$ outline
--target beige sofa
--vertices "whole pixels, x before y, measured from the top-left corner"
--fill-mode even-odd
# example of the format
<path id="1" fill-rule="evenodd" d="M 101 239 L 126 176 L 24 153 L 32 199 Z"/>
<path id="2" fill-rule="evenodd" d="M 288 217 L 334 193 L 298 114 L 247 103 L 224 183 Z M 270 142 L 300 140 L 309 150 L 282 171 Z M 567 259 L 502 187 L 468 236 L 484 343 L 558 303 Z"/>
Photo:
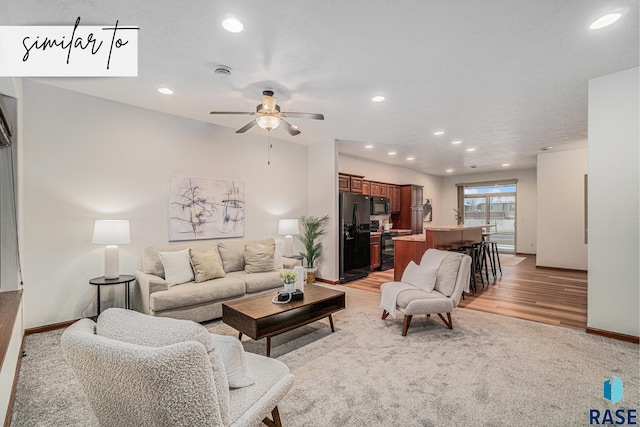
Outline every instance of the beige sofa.
<path id="1" fill-rule="evenodd" d="M 191 320 L 201 322 L 222 317 L 222 302 L 273 291 L 284 286 L 279 273 L 284 269 L 293 269 L 294 266 L 301 265 L 300 261 L 280 256 L 279 247 L 272 238 L 259 240 L 233 239 L 216 241 L 194 242 L 163 247 L 148 247 L 144 249 L 142 260 L 142 269 L 133 272 L 137 279 L 132 291 L 132 308 L 145 314 Z M 216 247 L 226 276 L 200 282 L 191 282 L 170 286 L 165 279 L 164 269 L 159 253 L 179 251 L 189 248 L 202 254 Z M 245 273 L 245 246 L 266 246 L 272 244 L 276 246 L 273 272 Z"/>

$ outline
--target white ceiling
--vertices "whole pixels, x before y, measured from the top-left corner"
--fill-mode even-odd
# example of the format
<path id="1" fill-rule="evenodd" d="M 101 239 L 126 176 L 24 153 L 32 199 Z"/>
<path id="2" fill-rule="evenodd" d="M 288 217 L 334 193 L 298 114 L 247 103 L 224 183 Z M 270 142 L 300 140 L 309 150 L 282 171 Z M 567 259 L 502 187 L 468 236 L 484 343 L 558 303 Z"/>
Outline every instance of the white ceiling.
<path id="1" fill-rule="evenodd" d="M 272 1 L 232 0 L 150 1 L 99 0 L 83 1 L 7 0 L 11 25 L 73 25 L 78 15 L 86 25 L 114 24 L 139 26 L 139 76 L 135 78 L 111 78 L 39 79 L 47 84 L 236 129 L 249 122 L 248 116 L 209 116 L 211 110 L 254 111 L 263 89 L 273 89 L 283 111 L 324 113 L 325 121 L 290 119 L 303 133 L 293 138 L 278 128 L 273 137 L 308 144 L 338 139 L 340 152 L 402 166 L 437 175 L 446 175 L 446 168 L 454 169 L 453 174 L 502 170 L 505 162 L 512 168 L 534 167 L 541 147 L 553 146 L 555 151 L 586 146 L 588 79 L 639 66 L 639 13 L 637 0 L 428 0 Z M 595 32 L 587 27 L 599 16 L 618 8 L 626 9 L 622 18 L 613 25 Z M 230 13 L 245 23 L 243 33 L 227 33 L 219 24 Z M 231 68 L 232 76 L 223 80 L 212 73 L 220 63 Z M 173 96 L 160 95 L 156 88 L 167 86 L 175 91 Z M 371 96 L 384 94 L 385 102 L 372 103 Z M 441 136 L 432 135 L 439 128 L 447 132 Z M 249 133 L 266 133 L 255 126 Z M 458 138 L 463 144 L 450 144 Z"/>

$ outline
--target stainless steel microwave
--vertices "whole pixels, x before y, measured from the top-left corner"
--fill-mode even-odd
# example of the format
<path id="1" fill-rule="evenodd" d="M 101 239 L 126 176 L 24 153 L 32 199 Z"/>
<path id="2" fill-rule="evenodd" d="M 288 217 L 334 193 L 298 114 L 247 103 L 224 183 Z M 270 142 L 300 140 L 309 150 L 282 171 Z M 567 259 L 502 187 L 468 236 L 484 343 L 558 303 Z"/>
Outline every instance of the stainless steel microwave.
<path id="1" fill-rule="evenodd" d="M 386 215 L 390 214 L 390 203 L 388 198 L 384 197 L 370 197 L 370 203 L 371 207 L 370 212 L 371 215 Z"/>

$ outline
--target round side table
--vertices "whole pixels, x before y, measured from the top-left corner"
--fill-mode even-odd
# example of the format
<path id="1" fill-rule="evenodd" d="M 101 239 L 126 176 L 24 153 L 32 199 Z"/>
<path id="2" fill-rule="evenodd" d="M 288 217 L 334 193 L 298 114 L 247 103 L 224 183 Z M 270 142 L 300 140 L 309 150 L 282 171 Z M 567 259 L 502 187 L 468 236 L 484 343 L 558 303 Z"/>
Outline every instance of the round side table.
<path id="1" fill-rule="evenodd" d="M 129 286 L 130 282 L 135 281 L 135 276 L 131 275 L 121 275 L 117 278 L 113 279 L 107 279 L 103 276 L 93 278 L 88 282 L 92 285 L 97 285 L 97 316 L 101 315 L 100 314 L 100 286 L 106 285 L 125 284 L 125 308 L 130 310 L 130 301 Z"/>

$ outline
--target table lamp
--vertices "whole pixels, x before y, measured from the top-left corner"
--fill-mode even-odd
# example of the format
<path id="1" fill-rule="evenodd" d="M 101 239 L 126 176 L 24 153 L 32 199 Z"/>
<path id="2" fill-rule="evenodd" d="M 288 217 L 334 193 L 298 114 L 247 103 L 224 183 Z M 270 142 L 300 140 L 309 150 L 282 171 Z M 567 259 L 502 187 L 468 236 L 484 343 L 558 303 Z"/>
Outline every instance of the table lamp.
<path id="1" fill-rule="evenodd" d="M 120 274 L 119 269 L 119 251 L 118 244 L 126 244 L 130 243 L 129 220 L 96 220 L 95 222 L 92 243 L 106 245 L 105 252 L 104 275 L 105 279 L 114 279 L 118 278 Z"/>
<path id="2" fill-rule="evenodd" d="M 296 235 L 300 234 L 299 228 L 299 224 L 298 219 L 280 219 L 279 222 L 279 228 L 278 235 L 285 235 L 284 242 L 284 257 L 291 257 L 293 254 L 293 239 L 292 235 Z"/>

